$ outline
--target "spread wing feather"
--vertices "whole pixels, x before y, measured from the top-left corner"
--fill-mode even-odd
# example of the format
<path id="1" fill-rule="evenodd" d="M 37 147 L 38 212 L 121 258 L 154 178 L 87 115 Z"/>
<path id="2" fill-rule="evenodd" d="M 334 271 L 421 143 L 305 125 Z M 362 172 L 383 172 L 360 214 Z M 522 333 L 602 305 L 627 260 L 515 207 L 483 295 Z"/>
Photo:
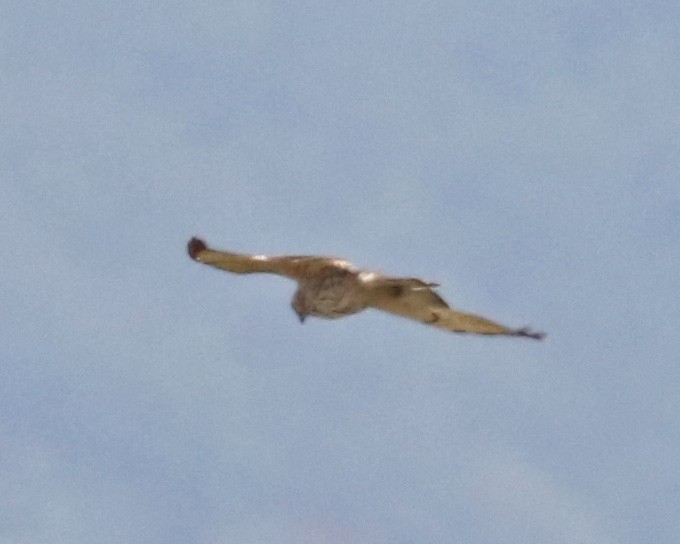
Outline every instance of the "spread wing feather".
<path id="1" fill-rule="evenodd" d="M 535 332 L 527 328 L 510 328 L 480 316 L 455 310 L 431 288 L 436 285 L 415 279 L 385 278 L 375 278 L 370 286 L 369 306 L 443 329 L 454 332 L 493 335 L 500 335 L 523 336 L 536 339 L 543 339 L 544 333 Z"/>
<path id="2" fill-rule="evenodd" d="M 253 255 L 217 250 L 210 248 L 201 240 L 193 237 L 188 243 L 187 250 L 191 258 L 198 262 L 231 272 L 240 274 L 253 273 L 272 273 L 298 280 L 321 274 L 331 269 L 355 270 L 349 262 L 331 257 L 309 256 L 275 256 Z"/>

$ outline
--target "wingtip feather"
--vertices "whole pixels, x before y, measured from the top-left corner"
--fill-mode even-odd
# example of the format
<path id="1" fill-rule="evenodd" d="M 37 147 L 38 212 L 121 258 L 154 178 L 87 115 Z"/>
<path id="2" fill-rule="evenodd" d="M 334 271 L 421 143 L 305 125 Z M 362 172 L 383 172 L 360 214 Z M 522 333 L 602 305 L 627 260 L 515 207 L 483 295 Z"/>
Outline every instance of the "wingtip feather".
<path id="1" fill-rule="evenodd" d="M 533 331 L 528 327 L 523 327 L 515 331 L 515 336 L 521 336 L 537 340 L 543 340 L 548 334 L 544 332 Z"/>
<path id="2" fill-rule="evenodd" d="M 207 246 L 204 241 L 196 237 L 192 237 L 187 245 L 187 250 L 190 257 L 194 260 L 199 261 L 198 257 L 199 253 L 207 249 Z"/>

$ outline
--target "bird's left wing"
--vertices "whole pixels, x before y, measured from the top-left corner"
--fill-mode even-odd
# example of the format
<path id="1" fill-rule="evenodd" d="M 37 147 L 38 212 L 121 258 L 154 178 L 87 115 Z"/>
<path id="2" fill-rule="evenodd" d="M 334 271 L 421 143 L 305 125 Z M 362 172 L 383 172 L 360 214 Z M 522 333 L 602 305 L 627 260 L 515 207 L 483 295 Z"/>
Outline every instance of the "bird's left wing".
<path id="1" fill-rule="evenodd" d="M 374 279 L 367 283 L 369 306 L 394 314 L 419 321 L 423 323 L 453 332 L 492 335 L 522 336 L 535 339 L 542 339 L 545 335 L 539 332 L 535 332 L 528 328 L 510 328 L 480 316 L 455 310 L 450 307 L 433 289 L 436 285 L 413 278 L 387 278 L 383 277 Z"/>

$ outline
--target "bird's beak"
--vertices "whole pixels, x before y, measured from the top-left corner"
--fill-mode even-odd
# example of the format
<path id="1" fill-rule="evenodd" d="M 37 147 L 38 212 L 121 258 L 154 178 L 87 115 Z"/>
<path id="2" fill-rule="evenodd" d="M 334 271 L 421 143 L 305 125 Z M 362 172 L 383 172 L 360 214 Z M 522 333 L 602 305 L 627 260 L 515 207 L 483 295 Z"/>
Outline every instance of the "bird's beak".
<path id="1" fill-rule="evenodd" d="M 306 316 L 303 314 L 298 314 L 298 315 L 300 322 L 300 323 L 304 323 Z"/>

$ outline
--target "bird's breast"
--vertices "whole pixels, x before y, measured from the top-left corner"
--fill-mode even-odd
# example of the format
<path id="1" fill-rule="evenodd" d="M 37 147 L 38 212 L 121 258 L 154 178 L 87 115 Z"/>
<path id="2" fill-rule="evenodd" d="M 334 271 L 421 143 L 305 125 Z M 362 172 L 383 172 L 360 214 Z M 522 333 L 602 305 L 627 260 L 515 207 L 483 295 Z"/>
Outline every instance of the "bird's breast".
<path id="1" fill-rule="evenodd" d="M 321 317 L 334 318 L 355 313 L 365 308 L 360 286 L 355 275 L 348 273 L 342 273 L 305 281 L 299 286 L 305 297 L 305 302 L 310 314 Z"/>

